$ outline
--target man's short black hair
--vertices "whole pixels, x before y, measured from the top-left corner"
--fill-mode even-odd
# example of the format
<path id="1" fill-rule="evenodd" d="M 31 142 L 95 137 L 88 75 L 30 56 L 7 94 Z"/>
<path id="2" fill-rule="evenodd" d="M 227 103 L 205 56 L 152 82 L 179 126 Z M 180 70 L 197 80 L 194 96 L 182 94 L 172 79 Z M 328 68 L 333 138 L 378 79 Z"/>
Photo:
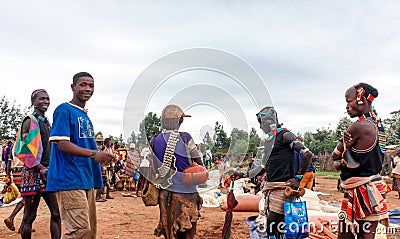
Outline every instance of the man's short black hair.
<path id="1" fill-rule="evenodd" d="M 112 140 L 109 138 L 107 138 L 104 140 L 104 144 L 106 145 Z"/>
<path id="2" fill-rule="evenodd" d="M 73 84 L 76 84 L 80 77 L 91 77 L 93 79 L 92 75 L 87 72 L 78 72 L 80 73 L 76 73 L 73 77 Z"/>

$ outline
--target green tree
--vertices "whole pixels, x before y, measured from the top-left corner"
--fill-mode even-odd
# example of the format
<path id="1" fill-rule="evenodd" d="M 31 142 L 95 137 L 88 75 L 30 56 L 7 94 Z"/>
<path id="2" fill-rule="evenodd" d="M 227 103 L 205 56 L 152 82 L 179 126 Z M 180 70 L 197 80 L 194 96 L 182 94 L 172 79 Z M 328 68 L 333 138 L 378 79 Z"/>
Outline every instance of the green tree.
<path id="1" fill-rule="evenodd" d="M 212 148 L 214 144 L 213 140 L 210 135 L 209 132 L 206 132 L 206 133 L 203 139 L 203 145 L 205 145 L 206 149 L 210 149 Z"/>
<path id="2" fill-rule="evenodd" d="M 248 140 L 242 139 L 236 139 L 234 144 L 232 144 L 229 150 L 229 155 L 232 155 L 240 157 L 245 155 L 248 149 Z"/>
<path id="3" fill-rule="evenodd" d="M 136 145 L 134 146 L 138 146 L 137 139 L 137 137 L 134 131 L 132 131 L 130 137 L 128 137 L 127 141 L 128 145 L 132 144 L 132 143 Z"/>
<path id="4" fill-rule="evenodd" d="M 109 135 L 108 137 L 113 143 L 118 141 L 118 138 L 115 136 Z"/>
<path id="5" fill-rule="evenodd" d="M 139 132 L 137 137 L 138 147 L 142 148 L 147 146 L 149 141 L 148 141 L 145 129 L 145 124 L 144 120 L 140 123 L 139 128 Z"/>
<path id="6" fill-rule="evenodd" d="M 244 140 L 248 139 L 249 135 L 248 132 L 244 131 L 246 130 L 239 129 L 235 127 L 236 128 L 233 128 L 231 135 L 232 138 L 232 135 L 236 135 L 234 136 L 238 139 L 240 139 Z"/>
<path id="7" fill-rule="evenodd" d="M 388 135 L 387 140 L 387 144 L 393 144 L 395 145 L 400 144 L 400 110 L 390 112 L 391 118 L 386 119 L 383 121 L 386 127 L 386 131 Z"/>
<path id="8" fill-rule="evenodd" d="M 159 134 L 161 131 L 161 118 L 157 116 L 158 115 L 152 112 L 149 112 L 139 125 L 139 129 L 138 140 L 139 147 L 143 147 L 147 146 L 154 134 Z"/>
<path id="9" fill-rule="evenodd" d="M 207 145 L 202 142 L 203 143 L 199 143 L 198 145 L 200 149 L 200 151 L 202 152 L 203 156 L 206 151 L 208 147 Z"/>
<path id="10" fill-rule="evenodd" d="M 303 143 L 304 140 L 303 135 L 299 132 L 296 133 L 298 134 L 295 134 L 297 138 L 301 140 Z"/>
<path id="11" fill-rule="evenodd" d="M 239 129 L 235 127 L 232 131 L 231 134 L 230 139 L 231 137 L 231 146 L 234 146 L 237 141 L 240 140 L 248 140 L 248 133 L 246 131 Z"/>
<path id="12" fill-rule="evenodd" d="M 215 129 L 214 127 L 215 132 L 214 137 L 214 147 L 215 151 L 216 149 L 229 148 L 230 142 L 226 133 L 223 128 L 223 125 L 220 125 L 218 121 L 215 124 Z"/>
<path id="13" fill-rule="evenodd" d="M 329 129 L 321 128 L 323 129 L 317 129 L 317 133 L 306 132 L 304 135 L 304 144 L 315 154 L 323 154 L 332 152 L 337 143 L 336 136 L 335 132 Z"/>
<path id="14" fill-rule="evenodd" d="M 110 135 L 108 137 L 113 143 L 118 142 L 120 147 L 125 147 L 126 145 L 126 144 L 122 136 L 122 134 L 119 135 L 121 136 L 116 137 L 118 136 L 114 136 Z"/>
<path id="15" fill-rule="evenodd" d="M 314 140 L 313 133 L 310 131 L 308 131 L 304 133 L 303 138 L 303 142 L 305 146 L 311 149 L 310 146 L 312 144 L 313 138 Z"/>
<path id="16" fill-rule="evenodd" d="M 323 152 L 326 153 L 330 154 L 334 149 L 336 146 L 338 142 L 338 141 L 334 132 L 332 130 L 331 133 L 327 135 L 326 139 L 323 142 Z"/>
<path id="17" fill-rule="evenodd" d="M 256 129 L 253 126 L 250 131 L 249 142 L 248 154 L 249 153 L 251 153 L 254 157 L 258 150 L 257 146 L 258 147 L 259 147 L 261 142 L 261 139 L 257 133 Z"/>
<path id="18" fill-rule="evenodd" d="M 122 147 L 126 147 L 126 144 L 123 138 L 122 133 L 121 133 L 118 139 L 119 143 L 120 141 L 120 146 Z"/>
<path id="19" fill-rule="evenodd" d="M 231 155 L 241 155 L 246 153 L 248 149 L 248 133 L 245 131 L 234 127 L 231 133 L 230 139 L 231 137 L 230 144 L 230 151 L 229 151 Z"/>
<path id="20" fill-rule="evenodd" d="M 343 117 L 339 119 L 337 126 L 335 131 L 336 139 L 338 139 L 340 138 L 342 133 L 346 130 L 352 122 L 348 117 Z"/>
<path id="21" fill-rule="evenodd" d="M 8 138 L 15 138 L 17 131 L 21 124 L 22 120 L 27 113 L 27 108 L 23 109 L 22 109 L 20 105 L 16 105 L 16 102 L 11 102 L 4 96 L 0 98 L 0 137 L 5 139 Z"/>

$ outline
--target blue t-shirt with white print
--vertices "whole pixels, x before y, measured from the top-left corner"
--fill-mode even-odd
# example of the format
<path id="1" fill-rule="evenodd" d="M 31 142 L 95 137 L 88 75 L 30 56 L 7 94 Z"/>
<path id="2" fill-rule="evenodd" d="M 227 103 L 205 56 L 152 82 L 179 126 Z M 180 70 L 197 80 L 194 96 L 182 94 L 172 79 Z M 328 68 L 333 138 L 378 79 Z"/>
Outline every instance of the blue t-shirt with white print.
<path id="1" fill-rule="evenodd" d="M 100 163 L 96 162 L 91 158 L 87 157 L 74 156 L 63 152 L 59 149 L 57 144 L 53 143 L 51 150 L 50 163 L 48 172 L 47 187 L 47 191 L 85 190 L 103 187 Z M 53 115 L 53 123 L 50 134 L 50 141 L 67 140 L 80 147 L 97 151 L 97 146 L 95 141 L 93 125 L 86 112 L 80 107 L 67 103 L 63 103 L 56 108 Z"/>

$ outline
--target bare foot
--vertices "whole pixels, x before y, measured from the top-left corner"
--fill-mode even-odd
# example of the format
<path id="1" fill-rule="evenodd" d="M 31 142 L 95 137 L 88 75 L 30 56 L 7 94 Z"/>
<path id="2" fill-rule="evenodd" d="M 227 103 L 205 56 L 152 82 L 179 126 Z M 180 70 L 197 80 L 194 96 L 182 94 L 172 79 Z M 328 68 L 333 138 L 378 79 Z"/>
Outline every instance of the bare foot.
<path id="1" fill-rule="evenodd" d="M 8 228 L 12 231 L 15 231 L 15 227 L 13 223 L 13 219 L 12 221 L 10 217 L 8 217 L 4 219 L 4 222 L 7 227 Z"/>

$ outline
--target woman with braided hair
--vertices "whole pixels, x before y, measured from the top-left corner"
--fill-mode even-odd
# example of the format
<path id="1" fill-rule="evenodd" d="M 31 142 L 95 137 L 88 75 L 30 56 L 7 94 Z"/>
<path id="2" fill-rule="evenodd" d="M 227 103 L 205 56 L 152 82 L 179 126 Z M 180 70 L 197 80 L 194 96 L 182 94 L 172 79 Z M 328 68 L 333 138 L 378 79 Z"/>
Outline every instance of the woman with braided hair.
<path id="1" fill-rule="evenodd" d="M 187 239 L 193 238 L 196 232 L 196 225 L 200 215 L 199 211 L 202 204 L 202 200 L 198 193 L 195 185 L 191 185 L 185 184 L 182 180 L 182 171 L 189 166 L 189 160 L 190 158 L 199 165 L 203 165 L 202 161 L 195 144 L 190 134 L 186 132 L 179 132 L 178 130 L 185 117 L 190 117 L 190 115 L 184 114 L 181 108 L 176 105 L 168 105 L 162 110 L 161 123 L 163 132 L 155 136 L 150 143 L 150 147 L 157 159 L 155 163 L 158 167 L 158 169 L 161 180 L 156 182 L 160 187 L 159 202 L 160 217 L 158 226 L 155 230 L 155 235 L 159 236 L 163 235 L 166 239 L 183 238 Z"/>
<path id="2" fill-rule="evenodd" d="M 387 203 L 385 197 L 385 183 L 379 174 L 382 169 L 383 156 L 385 152 L 386 136 L 382 125 L 371 105 L 373 101 L 378 95 L 378 90 L 366 83 L 359 83 L 349 88 L 345 94 L 347 112 L 352 119 L 358 117 L 357 121 L 351 124 L 343 134 L 343 140 L 337 145 L 332 156 L 337 168 L 341 170 L 342 187 L 345 189 L 344 198 L 339 215 L 340 222 L 338 238 L 354 238 L 355 234 L 359 238 L 370 239 L 374 238 L 375 232 L 379 221 L 383 222 L 388 219 L 387 208 Z M 355 220 L 359 226 L 354 227 Z M 356 163 L 350 166 L 350 162 Z"/>

